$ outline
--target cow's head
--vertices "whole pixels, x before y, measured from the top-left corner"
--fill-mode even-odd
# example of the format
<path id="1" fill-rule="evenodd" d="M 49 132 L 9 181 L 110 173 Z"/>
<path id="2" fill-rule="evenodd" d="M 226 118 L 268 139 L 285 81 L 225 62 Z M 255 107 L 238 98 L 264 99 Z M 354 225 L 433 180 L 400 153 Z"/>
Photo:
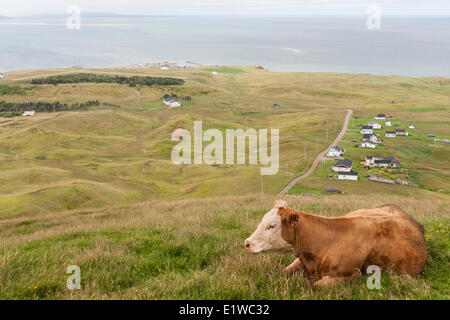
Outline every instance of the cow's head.
<path id="1" fill-rule="evenodd" d="M 245 246 L 248 251 L 254 253 L 258 253 L 264 251 L 286 250 L 291 248 L 290 244 L 283 240 L 281 232 L 282 232 L 281 216 L 277 212 L 283 208 L 287 208 L 287 203 L 281 200 L 277 200 L 274 207 L 270 211 L 266 213 L 255 231 L 250 237 L 245 240 Z"/>

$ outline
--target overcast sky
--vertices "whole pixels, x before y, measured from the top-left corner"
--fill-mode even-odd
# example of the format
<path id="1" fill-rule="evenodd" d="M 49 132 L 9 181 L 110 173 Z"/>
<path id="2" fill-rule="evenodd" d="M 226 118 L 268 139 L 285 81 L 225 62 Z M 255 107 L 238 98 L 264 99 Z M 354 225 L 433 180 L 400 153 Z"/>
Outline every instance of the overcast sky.
<path id="1" fill-rule="evenodd" d="M 67 7 L 71 5 L 78 5 L 83 12 L 103 12 L 121 14 L 146 14 L 150 15 L 165 14 L 299 14 L 356 14 L 365 15 L 367 7 L 371 4 L 379 4 L 383 14 L 390 15 L 450 15 L 450 0 L 314 0 L 12 0 L 0 0 L 0 15 L 16 16 L 50 14 L 66 14 Z"/>

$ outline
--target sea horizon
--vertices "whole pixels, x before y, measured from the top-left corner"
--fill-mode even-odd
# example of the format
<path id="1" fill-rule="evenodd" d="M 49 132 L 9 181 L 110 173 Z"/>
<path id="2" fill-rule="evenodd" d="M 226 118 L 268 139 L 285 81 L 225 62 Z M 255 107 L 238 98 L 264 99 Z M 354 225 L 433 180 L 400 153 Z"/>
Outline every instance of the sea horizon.
<path id="1" fill-rule="evenodd" d="M 172 15 L 138 16 L 89 13 L 82 17 L 81 30 L 68 30 L 65 16 L 5 18 L 0 19 L 0 72 L 41 69 L 80 67 L 91 68 L 122 67 L 135 64 L 168 61 L 182 64 L 189 60 L 210 66 L 251 66 L 260 65 L 271 71 L 282 72 L 329 72 L 359 74 L 390 75 L 417 77 L 450 77 L 450 64 L 446 61 L 450 53 L 450 17 L 444 16 L 382 16 L 380 30 L 369 30 L 366 24 L 367 16 L 351 16 L 305 15 L 243 16 Z"/>

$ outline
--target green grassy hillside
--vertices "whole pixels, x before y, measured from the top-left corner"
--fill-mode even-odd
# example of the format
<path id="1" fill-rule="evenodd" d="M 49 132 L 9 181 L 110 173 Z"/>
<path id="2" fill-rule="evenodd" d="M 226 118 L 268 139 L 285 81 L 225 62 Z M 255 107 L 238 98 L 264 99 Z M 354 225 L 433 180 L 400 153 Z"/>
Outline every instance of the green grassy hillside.
<path id="1" fill-rule="evenodd" d="M 450 298 L 444 275 L 448 273 L 448 229 L 450 178 L 450 144 L 435 141 L 426 134 L 449 138 L 450 79 L 441 78 L 415 78 L 358 74 L 314 73 L 278 73 L 246 67 L 221 68 L 194 68 L 189 70 L 129 69 L 86 69 L 82 72 L 129 76 L 168 76 L 183 79 L 185 83 L 178 86 L 145 86 L 108 83 L 31 84 L 33 78 L 81 72 L 74 69 L 37 70 L 12 72 L 0 81 L 0 100 L 8 102 L 59 102 L 71 104 L 94 100 L 121 107 L 98 106 L 85 110 L 39 113 L 31 117 L 0 118 L 0 284 L 0 298 L 367 298 Z M 431 256 L 425 273 L 417 278 L 386 275 L 386 285 L 382 292 L 370 292 L 363 286 L 364 280 L 345 288 L 318 293 L 300 276 L 288 278 L 282 275 L 282 269 L 293 257 L 288 255 L 250 255 L 243 251 L 242 241 L 253 231 L 264 212 L 270 209 L 275 195 L 290 181 L 307 170 L 318 153 L 326 148 L 341 130 L 347 109 L 354 109 L 354 117 L 341 145 L 347 150 L 345 157 L 353 161 L 361 179 L 357 182 L 329 180 L 332 161 L 322 162 L 312 175 L 298 182 L 294 190 L 322 195 L 314 198 L 288 198 L 295 208 L 318 214 L 340 215 L 354 209 L 390 203 L 398 204 L 426 225 Z M 169 140 L 174 127 L 181 126 L 192 132 L 194 120 L 203 120 L 203 129 L 280 128 L 280 169 L 276 175 L 260 177 L 260 165 L 173 165 L 169 154 L 176 143 Z M 387 113 L 401 129 L 413 122 L 412 136 L 394 138 L 375 150 L 356 148 L 353 139 L 360 139 L 357 123 L 368 123 L 376 113 Z M 366 180 L 367 171 L 358 164 L 367 155 L 396 156 L 402 163 L 402 172 L 415 186 L 385 185 Z M 65 289 L 65 268 L 70 264 L 79 264 L 83 273 L 83 290 L 74 292 Z M 161 99 L 166 93 L 193 97 L 191 103 L 180 108 L 166 109 Z M 328 185 L 344 190 L 345 195 L 327 195 L 323 192 Z M 272 109 L 274 103 L 281 104 L 281 109 Z"/>

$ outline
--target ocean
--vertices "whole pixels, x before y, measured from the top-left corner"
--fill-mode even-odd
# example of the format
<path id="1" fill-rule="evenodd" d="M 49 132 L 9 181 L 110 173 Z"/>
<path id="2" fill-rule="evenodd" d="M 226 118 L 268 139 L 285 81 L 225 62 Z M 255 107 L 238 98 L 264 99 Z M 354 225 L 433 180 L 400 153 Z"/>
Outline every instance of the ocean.
<path id="1" fill-rule="evenodd" d="M 381 30 L 368 30 L 366 23 L 367 17 L 305 16 L 157 16 L 137 17 L 109 16 L 103 17 L 82 17 L 80 30 L 68 30 L 65 17 L 28 18 L 14 18 L 0 19 L 0 72 L 29 69 L 80 66 L 85 67 L 102 67 L 121 66 L 139 63 L 168 61 L 182 63 L 190 61 L 208 65 L 260 65 L 275 71 L 305 71 L 357 73 L 366 73 L 386 75 L 427 76 L 439 76 L 450 77 L 450 17 L 381 17 Z"/>

